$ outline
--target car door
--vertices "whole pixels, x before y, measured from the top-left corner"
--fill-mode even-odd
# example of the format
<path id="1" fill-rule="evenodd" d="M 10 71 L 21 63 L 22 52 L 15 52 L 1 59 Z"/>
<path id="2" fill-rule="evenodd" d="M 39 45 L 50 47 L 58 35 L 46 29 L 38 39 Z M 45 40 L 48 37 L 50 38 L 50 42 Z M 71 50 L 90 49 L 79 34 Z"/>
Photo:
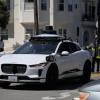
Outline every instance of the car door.
<path id="1" fill-rule="evenodd" d="M 77 44 L 73 43 L 70 42 L 69 44 L 71 51 L 71 55 L 70 53 L 72 61 L 73 62 L 71 66 L 71 68 L 73 72 L 74 75 L 81 71 L 81 68 L 79 67 L 83 67 L 81 65 L 81 60 L 82 58 L 81 53 L 81 49 Z"/>
<path id="2" fill-rule="evenodd" d="M 69 43 L 65 42 L 61 43 L 61 45 L 59 47 L 57 51 L 56 58 L 56 62 L 57 64 L 59 69 L 59 73 L 62 77 L 66 75 L 69 76 L 71 68 L 72 68 L 73 63 L 71 58 L 70 51 L 71 53 L 71 50 L 69 46 Z M 62 55 L 60 54 L 64 51 L 68 51 L 69 53 L 68 55 Z"/>

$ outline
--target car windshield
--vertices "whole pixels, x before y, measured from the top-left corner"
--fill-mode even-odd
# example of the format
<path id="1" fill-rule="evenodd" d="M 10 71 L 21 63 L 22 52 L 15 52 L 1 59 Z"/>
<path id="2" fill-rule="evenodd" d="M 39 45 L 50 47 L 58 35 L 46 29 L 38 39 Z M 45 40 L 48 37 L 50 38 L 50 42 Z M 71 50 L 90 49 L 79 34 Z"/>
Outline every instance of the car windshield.
<path id="1" fill-rule="evenodd" d="M 35 41 L 31 42 L 28 42 L 23 45 L 14 52 L 14 54 L 49 54 L 54 53 L 57 46 L 58 42 L 46 41 Z"/>

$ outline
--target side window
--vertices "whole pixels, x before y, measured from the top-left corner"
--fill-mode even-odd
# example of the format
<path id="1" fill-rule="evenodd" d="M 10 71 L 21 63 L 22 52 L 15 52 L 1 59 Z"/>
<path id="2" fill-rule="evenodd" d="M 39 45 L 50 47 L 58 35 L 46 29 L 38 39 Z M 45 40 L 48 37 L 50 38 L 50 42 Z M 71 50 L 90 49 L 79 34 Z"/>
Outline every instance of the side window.
<path id="1" fill-rule="evenodd" d="M 77 51 L 81 50 L 79 46 L 73 43 L 69 43 L 70 45 L 70 46 L 72 53 Z"/>
<path id="2" fill-rule="evenodd" d="M 69 44 L 70 43 L 62 43 L 59 48 L 57 53 L 61 53 L 62 51 L 66 51 L 71 52 L 71 50 Z"/>
<path id="3" fill-rule="evenodd" d="M 47 9 L 47 0 L 41 0 L 41 9 L 42 11 L 46 11 Z"/>

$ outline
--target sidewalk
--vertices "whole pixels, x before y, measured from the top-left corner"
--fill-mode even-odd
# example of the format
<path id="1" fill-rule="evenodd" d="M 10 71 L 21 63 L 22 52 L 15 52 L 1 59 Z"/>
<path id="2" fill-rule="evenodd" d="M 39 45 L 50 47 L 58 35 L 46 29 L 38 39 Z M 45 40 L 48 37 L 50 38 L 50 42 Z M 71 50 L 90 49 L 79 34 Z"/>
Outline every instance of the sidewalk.
<path id="1" fill-rule="evenodd" d="M 91 78 L 97 78 L 95 77 L 100 78 L 100 71 L 99 73 L 95 72 L 91 74 Z"/>

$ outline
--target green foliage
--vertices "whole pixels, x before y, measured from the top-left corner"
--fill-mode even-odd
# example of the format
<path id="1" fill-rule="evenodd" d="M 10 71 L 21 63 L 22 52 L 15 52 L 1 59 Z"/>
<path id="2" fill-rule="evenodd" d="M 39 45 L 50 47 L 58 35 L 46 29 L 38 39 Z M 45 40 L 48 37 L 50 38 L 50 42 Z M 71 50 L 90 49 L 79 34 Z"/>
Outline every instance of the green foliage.
<path id="1" fill-rule="evenodd" d="M 7 4 L 6 1 L 0 0 L 0 25 L 1 29 L 5 29 L 8 23 L 9 19 L 9 12 L 7 8 Z"/>

